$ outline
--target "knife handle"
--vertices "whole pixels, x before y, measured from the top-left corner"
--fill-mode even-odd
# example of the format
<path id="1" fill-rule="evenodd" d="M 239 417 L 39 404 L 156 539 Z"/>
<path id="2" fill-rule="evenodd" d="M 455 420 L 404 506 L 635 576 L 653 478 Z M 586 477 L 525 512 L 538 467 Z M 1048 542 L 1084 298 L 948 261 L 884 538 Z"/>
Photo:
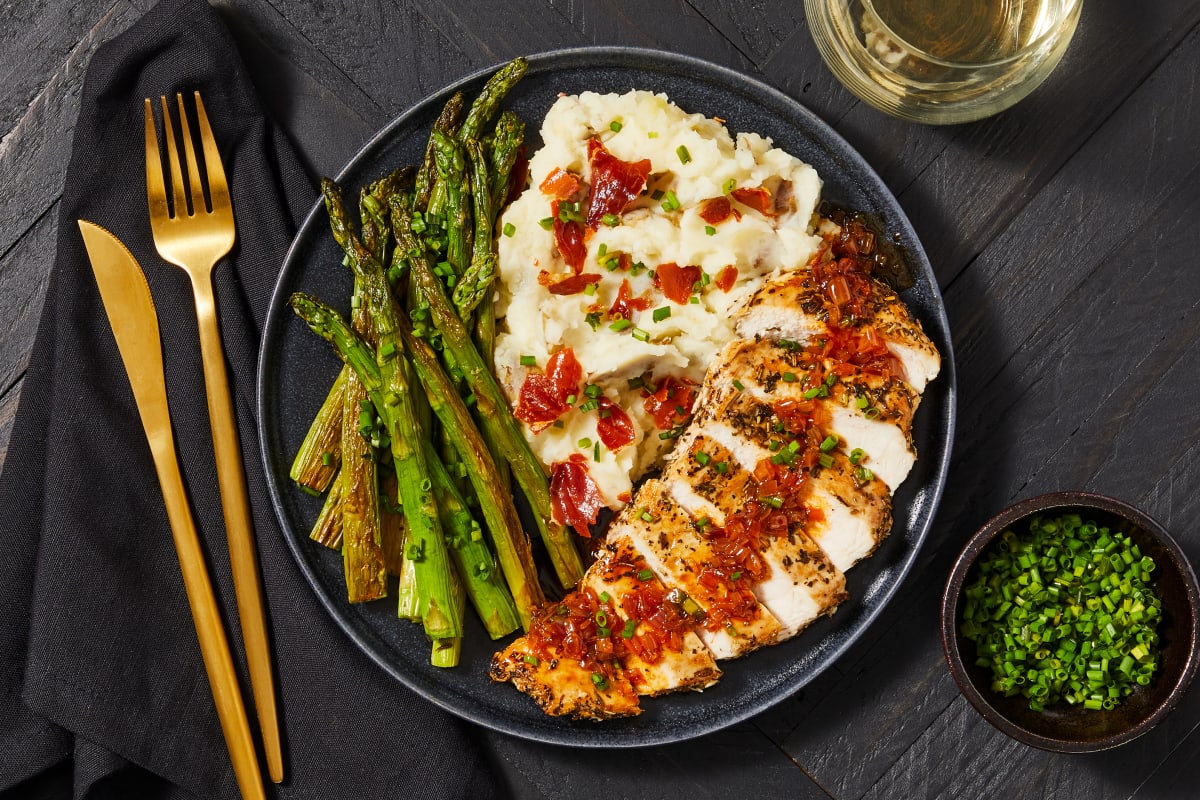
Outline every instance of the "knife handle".
<path id="1" fill-rule="evenodd" d="M 168 428 L 164 435 L 150 437 L 150 444 L 180 565 L 186 592 L 212 694 L 241 795 L 246 800 L 265 800 L 262 778 L 231 654 L 199 538 L 190 509 L 178 464 L 173 441 Z"/>
<path id="2" fill-rule="evenodd" d="M 254 699 L 270 778 L 276 784 L 283 780 L 281 742 L 262 584 L 235 414 L 228 380 L 211 279 L 207 274 L 193 276 L 193 287 L 199 330 L 201 353 L 217 474 L 230 556 L 234 588 Z"/>

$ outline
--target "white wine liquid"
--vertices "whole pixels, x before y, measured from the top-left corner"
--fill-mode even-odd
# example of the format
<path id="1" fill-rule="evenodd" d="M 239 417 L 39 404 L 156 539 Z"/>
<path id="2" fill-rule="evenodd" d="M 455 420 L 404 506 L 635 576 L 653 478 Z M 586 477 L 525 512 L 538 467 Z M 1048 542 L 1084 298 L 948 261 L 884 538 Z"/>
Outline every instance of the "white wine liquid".
<path id="1" fill-rule="evenodd" d="M 1061 22 L 1064 0 L 863 0 L 868 12 L 873 10 L 879 21 L 901 41 L 911 48 L 943 61 L 980 64 L 1011 57 Z"/>

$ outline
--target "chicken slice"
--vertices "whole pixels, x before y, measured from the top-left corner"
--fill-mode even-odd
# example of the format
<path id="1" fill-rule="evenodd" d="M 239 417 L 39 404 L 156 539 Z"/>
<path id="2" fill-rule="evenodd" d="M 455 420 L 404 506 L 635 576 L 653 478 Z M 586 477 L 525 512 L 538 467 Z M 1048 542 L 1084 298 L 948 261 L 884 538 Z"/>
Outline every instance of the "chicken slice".
<path id="1" fill-rule="evenodd" d="M 805 343 L 827 331 L 827 301 L 808 269 L 799 269 L 768 281 L 748 301 L 735 320 L 736 331 L 742 339 L 766 338 L 772 340 L 781 339 Z M 884 340 L 887 347 L 903 366 L 906 381 L 919 395 L 940 370 L 940 357 L 936 348 L 895 291 L 879 280 L 873 278 L 868 306 L 872 315 L 871 324 Z"/>
<path id="2" fill-rule="evenodd" d="M 906 478 L 917 457 L 911 434 L 913 417 L 920 398 L 905 382 L 863 370 L 855 365 L 824 359 L 813 360 L 809 355 L 767 341 L 741 340 L 726 346 L 714 364 L 697 407 L 708 410 L 708 417 L 741 394 L 766 403 L 787 401 L 815 404 L 820 426 L 843 440 L 847 452 L 857 449 L 865 454 L 864 464 L 893 491 Z M 818 376 L 818 397 L 806 397 L 812 393 L 807 376 L 814 371 L 835 377 L 828 383 Z"/>
<path id="3" fill-rule="evenodd" d="M 597 720 L 636 715 L 641 712 L 636 690 L 620 671 L 601 681 L 594 679 L 595 673 L 577 660 L 555 657 L 545 658 L 538 655 L 530 638 L 526 636 L 517 639 L 509 647 L 493 656 L 488 677 L 497 682 L 511 681 L 517 689 L 531 697 L 547 715 Z"/>
<path id="4" fill-rule="evenodd" d="M 625 675 L 639 695 L 654 696 L 682 690 L 702 690 L 716 683 L 721 675 L 712 654 L 693 630 L 685 628 L 676 632 L 680 642 L 677 648 L 661 645 L 655 631 L 646 629 L 654 626 L 657 609 L 639 608 L 647 584 L 656 584 L 650 597 L 665 596 L 666 592 L 656 578 L 646 572 L 650 569 L 626 537 L 610 537 L 606 542 L 600 556 L 586 572 L 582 583 L 593 589 L 601 600 L 609 599 L 608 605 L 612 610 L 610 626 L 625 639 L 626 653 L 619 658 Z"/>
<path id="5" fill-rule="evenodd" d="M 776 642 L 782 629 L 779 622 L 754 596 L 748 585 L 721 577 L 721 568 L 710 544 L 696 527 L 695 520 L 672 499 L 666 487 L 657 479 L 649 479 L 642 485 L 632 503 L 621 512 L 610 527 L 610 536 L 627 538 L 663 583 L 682 592 L 704 612 L 705 620 L 695 630 L 717 660 L 739 657 L 759 647 Z"/>
<path id="6" fill-rule="evenodd" d="M 783 625 L 782 639 L 794 636 L 823 614 L 831 614 L 846 597 L 845 577 L 802 526 L 792 526 L 779 534 L 763 534 L 758 539 L 759 552 L 768 567 L 768 575 L 754 584 L 753 590 L 757 598 Z M 695 517 L 708 517 L 714 525 L 723 527 L 731 517 L 759 503 L 756 482 L 750 472 L 735 461 L 731 453 L 714 440 L 702 435 L 692 438 L 688 451 L 680 453 L 667 467 L 661 479 L 671 488 L 673 498 Z"/>

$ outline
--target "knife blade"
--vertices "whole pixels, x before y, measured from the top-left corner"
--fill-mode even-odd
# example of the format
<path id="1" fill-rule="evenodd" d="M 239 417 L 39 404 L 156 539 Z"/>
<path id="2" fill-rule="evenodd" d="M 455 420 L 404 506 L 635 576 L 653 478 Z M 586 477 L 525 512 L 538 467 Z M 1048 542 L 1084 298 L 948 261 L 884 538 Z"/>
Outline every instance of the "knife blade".
<path id="1" fill-rule="evenodd" d="M 98 225 L 82 219 L 78 222 L 104 307 L 124 365 L 150 448 L 175 544 L 191 612 L 216 709 L 242 798 L 265 798 L 262 777 L 232 657 L 179 468 L 169 412 L 158 319 L 146 277 L 136 259 L 115 235 Z"/>

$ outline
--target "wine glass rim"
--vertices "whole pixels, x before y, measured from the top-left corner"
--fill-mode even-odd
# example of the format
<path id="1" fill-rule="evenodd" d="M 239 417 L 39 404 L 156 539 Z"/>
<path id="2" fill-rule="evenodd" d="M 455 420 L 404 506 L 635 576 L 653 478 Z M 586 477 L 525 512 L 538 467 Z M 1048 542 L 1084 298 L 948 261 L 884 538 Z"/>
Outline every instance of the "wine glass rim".
<path id="1" fill-rule="evenodd" d="M 1063 22 L 1078 15 L 1084 0 L 1062 0 L 1060 13 L 1055 24 L 1048 26 L 1040 35 L 1009 55 L 992 60 L 967 62 L 948 59 L 937 56 L 914 44 L 898 33 L 883 19 L 875 8 L 876 0 L 860 0 L 863 6 L 870 11 L 877 23 L 893 40 L 907 52 L 933 64 L 951 68 L 985 69 L 991 67 L 1003 65 L 1022 58 L 1043 46 L 1047 39 L 1061 35 L 1061 26 Z"/>

